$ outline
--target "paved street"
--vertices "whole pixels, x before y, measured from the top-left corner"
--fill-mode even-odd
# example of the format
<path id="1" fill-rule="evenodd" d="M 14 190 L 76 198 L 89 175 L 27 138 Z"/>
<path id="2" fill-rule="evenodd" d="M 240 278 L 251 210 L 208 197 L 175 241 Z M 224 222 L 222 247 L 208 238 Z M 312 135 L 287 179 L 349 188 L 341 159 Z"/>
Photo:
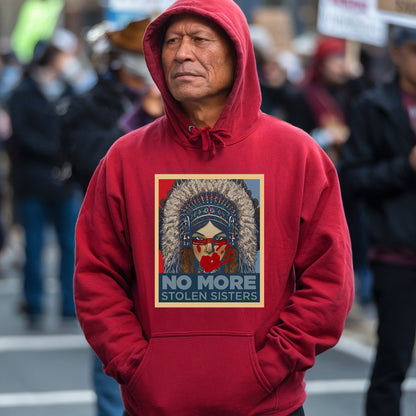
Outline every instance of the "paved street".
<path id="1" fill-rule="evenodd" d="M 83 337 L 78 324 L 71 322 L 63 324 L 57 316 L 58 308 L 58 287 L 56 279 L 57 261 L 57 254 L 53 234 L 47 234 L 47 248 L 44 252 L 45 289 L 47 294 L 46 315 L 42 331 L 28 331 L 22 316 L 16 313 L 16 307 L 20 299 L 22 277 L 20 267 L 13 267 L 14 259 L 3 260 L 0 282 L 0 369 L 0 416 L 50 416 L 54 415 L 67 416 L 94 416 L 95 395 L 91 383 L 91 357 L 89 347 Z M 14 249 L 19 250 L 19 244 L 14 241 Z"/>
<path id="2" fill-rule="evenodd" d="M 38 332 L 27 332 L 22 317 L 16 314 L 15 309 L 19 299 L 21 279 L 20 267 L 3 266 L 0 282 L 0 375 L 0 415 L 5 416 L 94 416 L 95 397 L 90 380 L 90 351 L 77 325 L 73 323 L 63 325 L 55 316 L 57 308 L 57 285 L 54 275 L 56 268 L 56 253 L 52 243 L 45 253 L 47 302 L 47 313 L 44 331 Z M 348 322 L 347 329 L 337 348 L 318 357 L 316 365 L 309 373 L 307 379 L 308 398 L 305 407 L 307 416 L 362 416 L 363 396 L 371 359 L 374 328 L 374 322 L 370 320 L 363 322 L 359 319 L 360 312 L 356 310 Z M 416 372 L 413 366 L 403 402 L 403 416 L 414 416 L 416 407 Z"/>

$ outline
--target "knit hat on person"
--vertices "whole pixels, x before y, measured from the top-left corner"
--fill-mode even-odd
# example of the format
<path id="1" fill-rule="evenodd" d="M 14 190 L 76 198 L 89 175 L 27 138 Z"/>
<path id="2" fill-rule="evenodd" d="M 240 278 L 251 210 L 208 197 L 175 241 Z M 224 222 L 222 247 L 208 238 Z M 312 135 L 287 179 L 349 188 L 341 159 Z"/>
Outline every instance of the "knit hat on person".
<path id="1" fill-rule="evenodd" d="M 312 81 L 316 81 L 320 82 L 322 76 L 321 72 L 321 68 L 324 62 L 330 57 L 335 55 L 344 54 L 346 50 L 346 44 L 345 40 L 340 39 L 326 36 L 323 36 L 318 39 L 312 59 L 303 83 L 307 84 Z"/>
<path id="2" fill-rule="evenodd" d="M 346 44 L 345 40 L 329 37 L 323 37 L 318 40 L 314 56 L 315 61 L 321 63 L 327 58 L 333 55 L 341 54 L 345 53 L 346 48 Z"/>

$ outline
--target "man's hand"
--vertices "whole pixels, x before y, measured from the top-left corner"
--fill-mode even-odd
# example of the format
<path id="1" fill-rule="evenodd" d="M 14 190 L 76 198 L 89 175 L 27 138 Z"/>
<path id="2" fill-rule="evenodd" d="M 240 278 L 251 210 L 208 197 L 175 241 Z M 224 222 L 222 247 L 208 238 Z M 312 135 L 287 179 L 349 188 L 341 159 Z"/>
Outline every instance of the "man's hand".
<path id="1" fill-rule="evenodd" d="M 416 146 L 414 146 L 411 151 L 409 157 L 409 161 L 412 168 L 416 173 Z"/>

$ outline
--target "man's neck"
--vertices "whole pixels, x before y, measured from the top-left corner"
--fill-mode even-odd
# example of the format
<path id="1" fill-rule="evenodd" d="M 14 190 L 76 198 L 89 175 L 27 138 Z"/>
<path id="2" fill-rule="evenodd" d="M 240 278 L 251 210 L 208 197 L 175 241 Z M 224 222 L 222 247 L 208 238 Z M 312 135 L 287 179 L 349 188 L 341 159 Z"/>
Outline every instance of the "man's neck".
<path id="1" fill-rule="evenodd" d="M 214 127 L 218 120 L 224 107 L 225 103 L 220 104 L 216 103 L 215 104 L 208 102 L 200 103 L 191 102 L 187 103 L 182 103 L 183 108 L 185 112 L 194 125 L 199 128 L 210 127 Z"/>

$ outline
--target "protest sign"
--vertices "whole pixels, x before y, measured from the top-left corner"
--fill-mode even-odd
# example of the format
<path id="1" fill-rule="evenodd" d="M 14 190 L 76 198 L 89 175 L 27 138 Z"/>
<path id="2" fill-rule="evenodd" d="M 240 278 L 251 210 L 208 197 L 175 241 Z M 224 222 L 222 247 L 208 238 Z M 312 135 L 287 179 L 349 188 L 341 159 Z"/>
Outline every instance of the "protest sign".
<path id="1" fill-rule="evenodd" d="M 382 11 L 392 12 L 407 15 L 416 16 L 416 0 L 378 0 L 378 9 Z"/>
<path id="2" fill-rule="evenodd" d="M 416 0 L 378 0 L 378 9 L 380 17 L 387 22 L 399 25 L 410 27 L 416 27 Z"/>
<path id="3" fill-rule="evenodd" d="M 64 6 L 64 0 L 27 0 L 21 7 L 11 38 L 13 49 L 20 60 L 24 63 L 29 62 L 32 58 L 35 45 L 40 40 L 46 39 L 50 38 L 53 34 Z"/>
<path id="4" fill-rule="evenodd" d="M 387 40 L 387 26 L 377 13 L 375 0 L 320 0 L 318 12 L 318 28 L 319 32 L 327 36 L 331 36 L 377 46 L 384 46 Z"/>
<path id="5" fill-rule="evenodd" d="M 117 28 L 123 27 L 129 23 L 130 21 L 156 15 L 163 11 L 172 4 L 175 0 L 151 0 L 153 1 L 145 0 L 109 0 L 106 9 L 106 20 L 112 23 Z"/>

